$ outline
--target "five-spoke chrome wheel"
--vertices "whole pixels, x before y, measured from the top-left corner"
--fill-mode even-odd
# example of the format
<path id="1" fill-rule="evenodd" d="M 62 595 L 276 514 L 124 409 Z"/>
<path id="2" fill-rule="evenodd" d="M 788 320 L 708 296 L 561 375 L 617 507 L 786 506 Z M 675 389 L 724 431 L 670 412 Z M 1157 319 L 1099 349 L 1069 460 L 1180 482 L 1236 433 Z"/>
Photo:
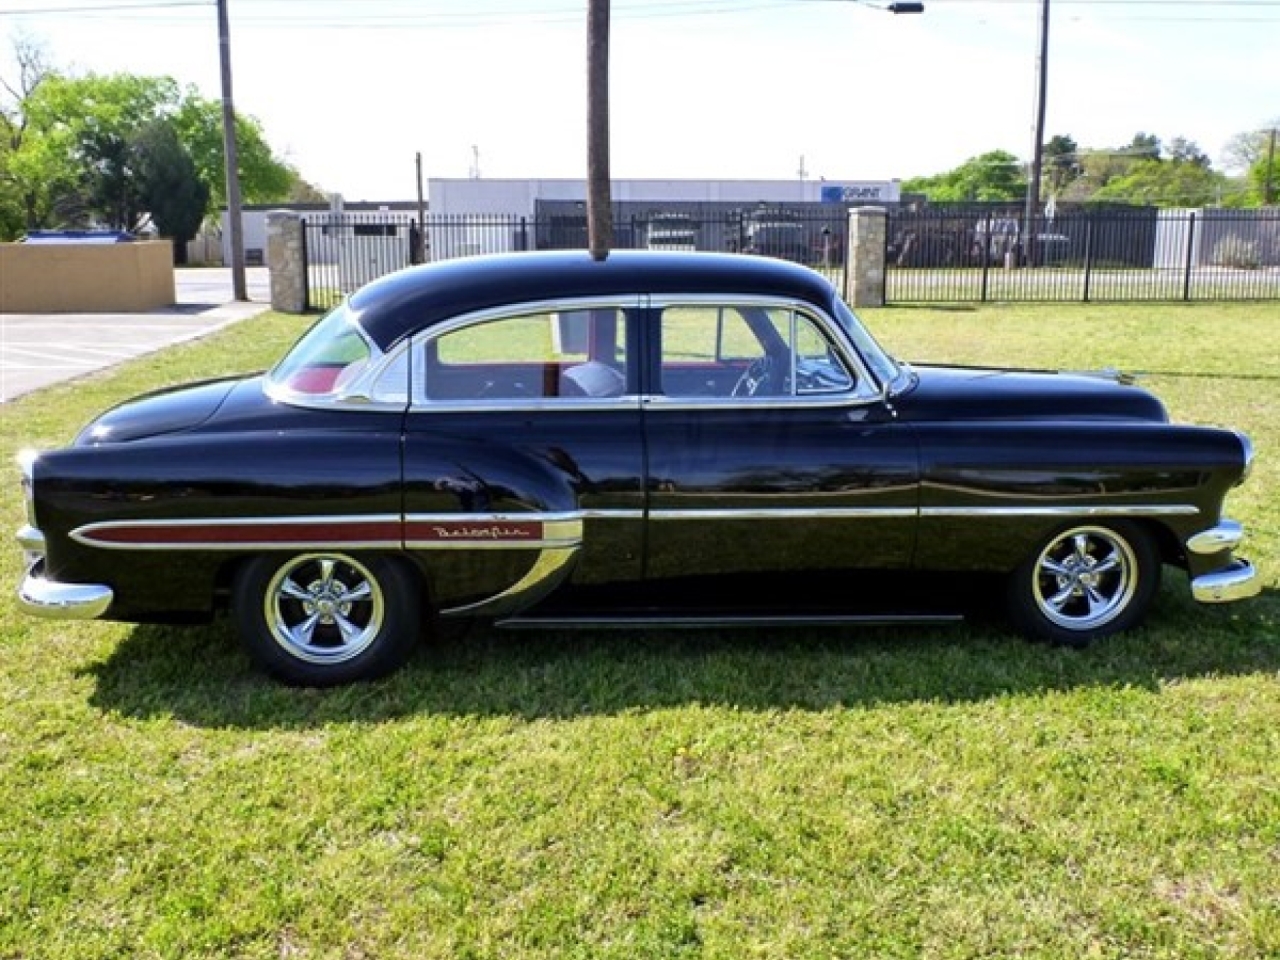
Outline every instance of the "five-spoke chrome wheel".
<path id="1" fill-rule="evenodd" d="M 1137 561 L 1130 544 L 1106 528 L 1084 527 L 1066 532 L 1048 545 L 1036 560 L 1037 573 L 1033 588 L 1038 606 L 1047 619 L 1068 629 L 1089 629 L 1102 626 L 1125 609 L 1136 589 Z"/>
<path id="2" fill-rule="evenodd" d="M 232 604 L 249 654 L 272 674 L 288 682 L 301 685 L 329 685 L 382 676 L 405 662 L 418 635 L 421 585 L 410 566 L 401 559 L 382 556 L 357 557 L 335 552 L 319 552 L 289 556 L 264 556 L 248 562 L 236 578 Z"/>
<path id="3" fill-rule="evenodd" d="M 1015 571 L 1010 584 L 1010 611 L 1015 623 L 1030 635 L 1080 646 L 1097 637 L 1128 629 L 1142 619 L 1158 584 L 1159 558 L 1147 535 L 1127 520 L 1070 527 L 1054 533 Z"/>
<path id="4" fill-rule="evenodd" d="M 351 558 L 333 554 L 298 556 L 279 568 L 264 592 L 264 616 L 274 639 L 293 656 L 310 663 L 339 663 L 359 655 L 376 639 L 384 621 L 385 603 L 380 586 L 365 567 Z"/>

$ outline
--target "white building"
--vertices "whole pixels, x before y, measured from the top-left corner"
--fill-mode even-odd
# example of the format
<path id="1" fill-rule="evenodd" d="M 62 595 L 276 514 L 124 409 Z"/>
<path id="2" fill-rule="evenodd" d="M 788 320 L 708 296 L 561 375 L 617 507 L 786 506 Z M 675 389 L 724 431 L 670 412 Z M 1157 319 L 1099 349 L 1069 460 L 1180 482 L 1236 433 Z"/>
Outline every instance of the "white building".
<path id="1" fill-rule="evenodd" d="M 794 203 L 895 204 L 900 200 L 900 181 L 820 180 L 695 180 L 643 179 L 612 181 L 612 197 L 615 203 L 705 203 L 749 205 Z M 457 179 L 435 178 L 429 180 L 430 213 L 444 215 L 507 215 L 536 216 L 539 201 L 586 202 L 586 181 L 577 179 Z"/>

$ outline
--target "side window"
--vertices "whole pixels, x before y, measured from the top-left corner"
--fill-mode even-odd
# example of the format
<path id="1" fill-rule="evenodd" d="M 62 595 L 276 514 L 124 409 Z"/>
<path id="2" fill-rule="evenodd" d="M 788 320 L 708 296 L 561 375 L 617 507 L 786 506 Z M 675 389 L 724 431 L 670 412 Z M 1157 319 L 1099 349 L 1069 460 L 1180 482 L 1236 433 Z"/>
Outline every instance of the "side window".
<path id="1" fill-rule="evenodd" d="M 845 392 L 852 388 L 854 382 L 820 326 L 812 318 L 783 307 L 701 304 L 664 308 L 660 327 L 661 347 L 660 381 L 663 394 L 676 398 L 773 397 Z"/>
<path id="2" fill-rule="evenodd" d="M 600 398 L 620 396 L 626 392 L 625 313 L 615 307 L 530 313 L 472 323 L 426 342 L 424 385 L 428 399 L 504 401 L 572 397 Z"/>
<path id="3" fill-rule="evenodd" d="M 853 389 L 855 381 L 823 331 L 813 319 L 802 314 L 793 314 L 792 349 L 793 370 L 792 375 L 793 392 L 801 397 L 833 393 L 844 393 Z"/>

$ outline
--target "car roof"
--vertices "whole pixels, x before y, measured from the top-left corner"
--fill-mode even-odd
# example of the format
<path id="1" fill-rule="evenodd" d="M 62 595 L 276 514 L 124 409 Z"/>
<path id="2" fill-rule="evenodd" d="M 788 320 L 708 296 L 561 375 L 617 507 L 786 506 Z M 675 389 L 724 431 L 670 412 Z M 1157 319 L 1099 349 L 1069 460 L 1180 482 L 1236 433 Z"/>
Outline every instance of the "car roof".
<path id="1" fill-rule="evenodd" d="M 461 258 L 403 270 L 374 281 L 352 295 L 347 307 L 369 336 L 384 350 L 408 335 L 454 317 L 509 304 L 534 303 L 567 298 L 587 298 L 639 294 L 774 296 L 808 302 L 829 310 L 836 295 L 830 283 L 816 272 L 791 262 L 764 257 L 703 252 L 626 250 L 613 252 L 603 261 L 594 260 L 586 251 L 552 251 L 502 254 Z"/>

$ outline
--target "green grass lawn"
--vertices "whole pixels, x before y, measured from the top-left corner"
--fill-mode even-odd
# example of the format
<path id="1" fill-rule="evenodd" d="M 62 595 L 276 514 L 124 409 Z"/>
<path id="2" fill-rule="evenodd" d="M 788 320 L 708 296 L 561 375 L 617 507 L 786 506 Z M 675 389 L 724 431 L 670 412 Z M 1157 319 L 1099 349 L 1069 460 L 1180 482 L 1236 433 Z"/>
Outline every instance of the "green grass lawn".
<path id="1" fill-rule="evenodd" d="M 1280 316 L 1274 304 L 933 308 L 866 311 L 879 338 L 897 355 L 917 360 L 1139 370 L 1180 419 L 1246 428 L 1260 453 L 1252 481 L 1228 502 L 1266 579 L 1264 596 L 1232 607 L 1201 609 L 1188 600 L 1184 576 L 1170 574 L 1147 628 L 1079 652 L 1028 644 L 993 625 L 924 629 L 563 635 L 475 633 L 427 647 L 404 672 L 378 683 L 325 692 L 282 689 L 253 672 L 225 622 L 195 629 L 44 623 L 19 617 L 10 598 L 20 571 L 16 545 L 0 553 L 0 957 L 545 958 L 1280 957 Z M 4 462 L 22 445 L 59 445 L 105 404 L 165 383 L 267 365 L 307 322 L 270 314 L 196 343 L 0 407 Z M 0 493 L 0 530 L 22 522 L 15 469 Z"/>

